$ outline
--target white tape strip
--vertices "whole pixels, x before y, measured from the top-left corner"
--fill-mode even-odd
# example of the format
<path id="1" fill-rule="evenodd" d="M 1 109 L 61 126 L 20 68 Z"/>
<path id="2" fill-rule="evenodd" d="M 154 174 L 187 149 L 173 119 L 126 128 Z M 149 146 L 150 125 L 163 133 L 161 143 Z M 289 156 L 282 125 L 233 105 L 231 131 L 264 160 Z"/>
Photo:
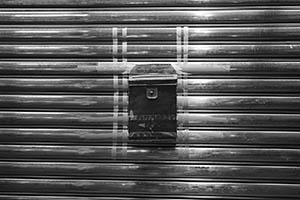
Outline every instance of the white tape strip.
<path id="1" fill-rule="evenodd" d="M 190 156 L 189 149 L 190 151 L 189 147 L 188 147 L 183 144 L 181 145 L 180 145 L 178 153 L 178 159 L 181 160 L 189 160 L 190 158 Z"/>
<path id="2" fill-rule="evenodd" d="M 119 76 L 115 75 L 113 77 L 113 85 L 115 92 L 114 91 L 113 102 L 113 121 L 114 119 L 113 126 L 113 135 L 112 152 L 112 159 L 117 159 L 117 155 L 118 137 L 118 127 L 119 115 L 118 117 L 119 111 L 119 100 L 118 81 L 119 83 L 118 77 Z"/>
<path id="3" fill-rule="evenodd" d="M 128 138 L 128 133 L 127 128 L 124 124 L 122 128 L 122 134 L 121 132 L 122 136 L 122 158 L 127 158 L 127 144 L 128 146 L 127 142 Z"/>
<path id="4" fill-rule="evenodd" d="M 179 62 L 179 64 L 182 60 L 182 28 L 180 27 L 176 27 L 176 46 L 177 58 L 177 62 Z"/>
<path id="5" fill-rule="evenodd" d="M 189 93 L 187 85 L 188 78 L 188 75 L 186 74 L 184 74 L 182 75 L 183 79 L 183 86 L 182 84 L 183 90 L 183 96 L 186 100 L 186 105 L 184 110 L 183 108 L 184 112 L 184 114 L 186 115 L 187 119 L 189 115 L 189 112 L 187 108 L 188 108 L 188 91 Z M 188 125 L 183 126 L 186 128 L 184 129 L 188 131 L 189 130 Z M 189 124 L 189 120 L 188 118 L 186 122 L 187 123 Z"/>
<path id="6" fill-rule="evenodd" d="M 125 118 L 125 113 L 127 113 L 127 102 L 125 102 L 125 94 L 120 95 L 120 90 L 124 90 L 128 87 L 127 78 L 123 75 L 119 80 L 118 76 L 114 76 L 113 82 L 115 91 L 114 96 L 114 119 L 117 119 L 117 122 L 113 124 L 113 135 L 114 140 L 112 150 L 112 158 L 115 159 L 119 158 L 123 158 L 123 159 L 127 157 L 127 144 L 128 134 L 127 127 L 124 120 Z M 113 28 L 113 62 L 118 62 L 119 41 L 118 40 L 118 28 Z M 122 62 L 127 62 L 127 27 L 122 28 Z M 119 125 L 119 119 L 122 119 L 122 130 L 118 131 Z M 119 105 L 122 105 L 122 109 L 120 111 Z M 122 140 L 118 143 L 117 139 Z"/>
<path id="7" fill-rule="evenodd" d="M 127 147 L 128 143 L 127 145 L 128 137 L 128 129 L 127 124 L 126 126 L 124 122 L 123 124 L 122 129 L 122 139 L 123 153 L 123 157 L 127 158 Z M 127 99 L 128 94 L 127 93 L 123 93 L 122 98 L 123 111 L 124 115 L 127 115 L 128 111 L 127 104 L 128 104 Z"/>
<path id="8" fill-rule="evenodd" d="M 187 110 L 188 106 L 188 89 L 186 85 L 187 79 L 187 74 L 182 73 L 179 77 L 181 85 L 180 85 L 182 93 L 181 96 L 183 97 L 182 100 L 183 101 L 180 108 L 183 113 L 183 118 L 179 120 L 181 121 L 178 125 L 178 130 L 181 131 L 182 134 L 180 134 L 182 140 L 182 144 L 180 144 L 181 150 L 180 148 L 179 154 L 179 158 L 184 160 L 188 160 L 189 158 L 189 126 L 188 128 L 189 120 L 189 111 Z"/>
<path id="9" fill-rule="evenodd" d="M 116 148 L 116 152 L 117 158 L 126 159 L 127 157 L 127 128 L 124 124 L 125 124 L 124 122 L 125 114 L 121 112 L 122 113 L 118 113 L 119 119 L 122 119 L 122 123 L 121 121 L 122 125 L 123 123 L 122 129 L 117 132 L 118 135 L 117 135 L 120 141 L 117 143 Z"/>
<path id="10" fill-rule="evenodd" d="M 112 58 L 113 56 L 113 62 L 118 62 L 118 29 L 117 27 L 113 27 L 112 29 L 112 33 L 113 47 L 112 52 L 113 50 L 112 54 L 113 52 Z"/>
<path id="11" fill-rule="evenodd" d="M 122 29 L 122 62 L 127 62 L 127 29 L 126 27 Z"/>
<path id="12" fill-rule="evenodd" d="M 127 158 L 127 147 L 128 133 L 128 129 L 127 124 L 126 126 L 124 121 L 123 123 L 122 130 L 121 135 L 122 133 L 122 156 L 123 158 Z M 128 104 L 126 100 L 128 95 L 127 93 L 123 92 L 121 102 L 123 106 L 122 109 L 122 114 L 125 115 L 123 118 L 124 119 L 128 112 L 127 104 Z M 127 82 L 127 77 L 124 76 L 126 75 L 122 75 L 122 80 L 121 85 L 122 83 L 122 88 L 126 88 L 128 87 Z"/>
<path id="13" fill-rule="evenodd" d="M 85 65 L 81 64 L 78 64 L 77 67 L 78 71 L 83 72 L 89 73 L 90 72 L 97 72 L 97 63 L 93 63 L 89 64 L 83 64 Z"/>
<path id="14" fill-rule="evenodd" d="M 183 30 L 183 62 L 186 63 L 188 62 L 189 41 L 189 31 L 188 27 L 184 27 Z"/>
<path id="15" fill-rule="evenodd" d="M 190 156 L 189 151 L 189 131 L 190 130 L 186 129 L 184 131 L 185 142 L 184 143 L 185 147 L 184 145 L 185 151 L 185 159 L 189 160 Z"/>

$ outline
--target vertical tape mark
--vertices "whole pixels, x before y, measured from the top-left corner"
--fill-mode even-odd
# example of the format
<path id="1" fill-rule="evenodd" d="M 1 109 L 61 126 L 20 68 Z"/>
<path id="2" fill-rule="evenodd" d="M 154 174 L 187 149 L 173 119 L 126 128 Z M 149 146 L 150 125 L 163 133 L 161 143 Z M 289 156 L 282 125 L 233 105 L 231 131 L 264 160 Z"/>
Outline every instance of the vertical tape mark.
<path id="1" fill-rule="evenodd" d="M 127 158 L 127 148 L 128 132 L 128 128 L 126 124 L 125 126 L 125 122 L 123 122 L 122 131 L 122 139 L 123 153 L 123 157 L 126 158 Z M 126 100 L 128 96 L 128 93 L 123 92 L 122 99 L 123 111 L 123 115 L 125 115 L 123 119 L 125 118 L 128 112 L 128 104 Z M 127 76 L 126 78 L 124 74 L 122 77 L 122 82 L 123 88 L 124 88 L 128 87 L 126 83 Z"/>
<path id="2" fill-rule="evenodd" d="M 125 118 L 127 117 L 128 109 L 128 104 L 126 101 L 126 100 L 128 96 L 128 92 L 124 92 L 125 89 L 128 89 L 128 77 L 124 74 L 122 74 L 121 77 L 122 77 L 121 80 L 120 85 L 123 91 L 121 97 L 120 95 L 122 108 L 121 112 L 123 121 L 122 122 L 122 131 L 120 132 L 121 136 L 121 150 L 122 158 L 127 158 L 127 147 L 128 131 L 128 127 L 125 123 Z M 127 43 L 126 39 L 127 35 L 127 28 L 123 28 L 122 33 L 123 38 L 122 49 L 122 53 L 123 57 L 122 62 L 125 63 L 127 62 Z"/>
<path id="3" fill-rule="evenodd" d="M 113 50 L 112 54 L 113 52 L 112 58 L 113 56 L 113 62 L 118 62 L 118 29 L 117 27 L 113 27 L 112 30 L 112 34 L 113 46 Z"/>
<path id="4" fill-rule="evenodd" d="M 189 30 L 187 26 L 183 28 L 183 62 L 186 63 L 188 62 L 188 58 L 189 44 Z"/>
<path id="5" fill-rule="evenodd" d="M 112 159 L 117 159 L 117 154 L 118 136 L 118 132 L 119 110 L 119 84 L 118 75 L 114 75 L 113 78 L 113 84 L 115 92 L 114 91 L 113 102 L 113 121 L 114 119 L 113 126 L 113 138 L 112 151 L 111 153 Z"/>
<path id="6" fill-rule="evenodd" d="M 176 32 L 177 38 L 176 36 L 177 57 L 177 62 L 180 68 L 187 62 L 188 62 L 188 28 L 186 27 L 177 27 Z M 180 123 L 178 126 L 178 130 L 182 132 L 181 137 L 183 138 L 178 138 L 179 146 L 179 159 L 186 160 L 189 156 L 189 150 L 187 142 L 188 133 L 188 129 L 184 127 L 184 123 Z M 185 113 L 185 107 L 184 107 L 186 99 L 187 93 L 185 85 L 185 79 L 187 78 L 185 74 L 181 74 L 178 78 L 179 85 L 181 86 L 182 90 L 183 101 L 184 101 L 182 105 L 180 105 L 179 110 L 181 110 Z"/>
<path id="7" fill-rule="evenodd" d="M 125 113 L 127 113 L 126 106 L 124 99 L 126 94 L 122 93 L 121 95 L 119 91 L 126 88 L 126 78 L 123 74 L 119 80 L 118 75 L 114 75 L 114 88 L 116 92 L 114 94 L 114 104 L 113 115 L 115 120 L 116 120 L 113 124 L 113 136 L 112 155 L 112 159 L 116 159 L 120 157 L 122 159 L 127 157 L 127 127 L 124 120 L 125 116 Z M 119 48 L 119 42 L 118 35 L 119 29 L 115 26 L 112 31 L 113 31 L 113 62 L 119 62 L 119 54 L 118 56 Z M 127 62 L 127 28 L 122 28 L 122 62 Z M 122 119 L 121 122 L 122 129 L 119 131 L 119 120 Z M 120 105 L 122 106 L 120 110 Z M 121 140 L 122 141 L 118 141 L 118 139 Z"/>
<path id="8" fill-rule="evenodd" d="M 183 115 L 183 119 L 182 123 L 178 124 L 178 129 L 182 132 L 181 136 L 182 138 L 178 140 L 180 149 L 178 153 L 179 153 L 179 159 L 189 159 L 189 141 L 188 112 L 187 107 L 188 109 L 188 91 L 186 86 L 187 78 L 187 74 L 182 73 L 178 78 L 178 82 L 181 87 L 182 91 L 183 102 L 182 103 L 178 108 L 180 110 L 184 113 Z M 182 68 L 182 65 L 184 65 L 188 62 L 189 40 L 189 30 L 187 26 L 183 27 L 177 27 L 176 32 L 177 38 L 176 36 L 177 56 L 177 62 L 179 67 Z"/>
<path id="9" fill-rule="evenodd" d="M 121 150 L 121 154 L 122 158 L 127 158 L 127 139 L 126 135 L 127 131 L 127 128 L 124 122 L 123 121 L 122 127 L 122 131 L 120 132 L 121 136 L 122 143 Z M 122 62 L 125 63 L 127 62 L 127 27 L 123 27 L 125 28 L 122 28 Z M 125 116 L 125 113 L 127 113 L 126 107 L 124 103 L 125 93 L 123 93 L 122 96 L 122 106 L 123 104 L 122 112 L 122 116 L 123 114 L 122 120 Z M 124 75 L 122 75 L 122 79 L 121 83 L 122 89 L 126 88 L 126 81 Z"/>
<path id="10" fill-rule="evenodd" d="M 125 124 L 125 123 L 124 121 L 122 128 L 122 133 L 121 131 L 122 137 L 122 146 L 123 152 L 122 154 L 123 158 L 127 158 L 127 147 L 128 143 L 127 145 L 128 133 L 128 128 Z M 127 106 L 127 104 L 126 99 L 128 95 L 125 93 L 123 93 L 122 98 L 123 111 L 123 115 L 127 115 L 125 114 L 128 113 Z M 123 116 L 125 117 L 127 116 Z"/>
<path id="11" fill-rule="evenodd" d="M 186 106 L 184 110 L 184 114 L 186 118 L 184 127 L 185 143 L 184 143 L 186 151 L 186 159 L 190 160 L 189 159 L 189 115 L 188 106 Z M 183 96 L 185 100 L 186 98 L 186 105 L 188 105 L 188 87 L 186 86 L 187 80 L 187 74 L 183 74 Z"/>
<path id="12" fill-rule="evenodd" d="M 126 27 L 122 29 L 122 62 L 127 62 L 127 29 Z"/>
<path id="13" fill-rule="evenodd" d="M 190 155 L 189 150 L 189 131 L 185 129 L 181 131 L 182 135 L 181 133 L 182 139 L 182 144 L 180 146 L 179 155 L 179 159 L 182 160 L 189 160 Z"/>
<path id="14" fill-rule="evenodd" d="M 188 115 L 189 115 L 188 108 L 188 89 L 186 86 L 187 78 L 187 74 L 183 74 L 183 96 L 185 100 L 184 102 L 183 109 L 185 117 L 186 117 L 187 125 L 184 125 L 183 136 L 184 134 L 184 143 L 185 159 L 189 160 L 189 125 L 188 127 L 189 122 Z M 184 65 L 188 62 L 189 44 L 189 30 L 187 26 L 183 27 L 183 65 Z"/>
<path id="15" fill-rule="evenodd" d="M 182 28 L 180 27 L 176 27 L 176 47 L 177 57 L 177 61 L 179 64 L 182 60 Z"/>
<path id="16" fill-rule="evenodd" d="M 182 122 L 178 124 L 178 130 L 183 134 L 180 134 L 182 138 L 179 138 L 178 143 L 179 141 L 179 150 L 178 154 L 179 159 L 184 160 L 189 160 L 190 155 L 189 150 L 189 142 L 188 111 L 188 90 L 186 86 L 187 80 L 187 74 L 183 73 L 181 73 L 178 80 L 182 93 L 180 94 L 183 98 L 182 97 L 183 103 L 177 108 L 183 112 L 183 117 Z M 180 34 L 182 34 L 180 40 L 180 46 L 179 43 L 179 38 L 178 36 L 177 38 L 177 59 L 178 65 L 181 69 L 188 61 L 189 42 L 188 44 L 189 36 L 188 27 L 184 27 L 180 30 Z M 177 37 L 179 32 L 177 28 Z"/>

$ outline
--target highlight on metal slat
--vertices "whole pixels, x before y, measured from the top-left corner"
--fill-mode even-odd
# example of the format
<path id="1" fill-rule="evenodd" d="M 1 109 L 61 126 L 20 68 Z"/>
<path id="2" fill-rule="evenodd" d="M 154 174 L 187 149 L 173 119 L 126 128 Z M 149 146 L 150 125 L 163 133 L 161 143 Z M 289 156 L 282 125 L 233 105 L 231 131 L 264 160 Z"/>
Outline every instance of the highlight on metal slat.
<path id="1" fill-rule="evenodd" d="M 114 122 L 117 122 L 121 125 L 127 125 L 128 121 L 128 113 L 120 112 L 116 114 L 112 112 L 91 112 L 93 111 L 85 112 L 50 112 L 10 111 L 0 111 L 0 126 L 16 126 L 21 125 L 50 126 L 100 126 L 113 125 Z M 185 127 L 238 127 L 284 127 L 299 128 L 300 126 L 299 122 L 300 118 L 300 114 L 291 114 L 283 113 L 285 114 L 253 113 L 178 113 L 178 125 Z"/>
<path id="2" fill-rule="evenodd" d="M 219 145 L 217 144 L 237 145 L 235 144 L 244 145 L 295 145 L 299 145 L 300 135 L 299 131 L 285 130 L 277 130 L 279 129 L 271 130 L 254 130 L 250 128 L 246 128 L 241 130 L 230 130 L 230 128 L 224 130 L 224 128 L 219 130 L 215 127 L 211 128 L 207 130 L 197 130 L 197 128 L 193 130 L 178 130 L 177 135 L 177 140 L 178 144 L 197 144 L 201 145 L 206 144 Z"/>
<path id="3" fill-rule="evenodd" d="M 196 181 L 201 178 L 232 179 L 245 179 L 245 181 L 264 181 L 268 180 L 279 181 L 294 181 L 300 179 L 300 168 L 296 166 L 279 166 L 255 165 L 223 164 L 222 163 L 218 164 L 169 164 L 148 164 L 142 163 L 138 164 L 132 163 L 89 163 L 67 162 L 28 162 L 7 161 L 3 162 L 0 162 L 0 176 L 5 177 L 13 177 L 17 176 L 22 177 L 26 177 L 33 176 L 42 178 L 48 176 L 64 177 L 66 176 L 78 178 L 99 178 L 118 177 L 137 178 L 160 179 L 167 178 L 175 180 L 185 179 L 187 180 L 192 179 Z"/>
<path id="4" fill-rule="evenodd" d="M 100 77 L 94 78 L 96 77 L 86 78 L 51 78 L 47 77 L 39 78 L 41 77 L 35 78 L 26 78 L 28 77 L 20 78 L 1 78 L 0 84 L 0 88 L 1 92 L 103 92 L 105 95 L 105 92 L 124 91 L 128 90 L 128 83 L 127 79 L 120 77 L 115 77 L 112 76 L 108 77 Z"/>
<path id="5" fill-rule="evenodd" d="M 118 12 L 106 10 L 88 9 L 75 10 L 67 9 L 52 9 L 43 10 L 35 9 L 27 10 L 25 11 L 21 9 L 4 9 L 0 10 L 0 24 L 6 25 L 17 24 L 100 24 L 209 24 L 228 23 L 232 24 L 251 23 L 298 23 L 300 19 L 300 15 L 299 13 L 300 7 L 296 6 L 290 6 L 283 7 L 269 6 L 267 7 L 260 7 L 230 8 L 223 7 L 219 8 L 209 8 L 179 9 L 161 9 L 125 10 L 119 10 Z"/>
<path id="6" fill-rule="evenodd" d="M 261 95 L 257 96 L 251 95 L 253 96 L 225 96 L 219 95 L 221 96 L 178 96 L 177 101 L 178 107 L 182 109 L 180 111 L 191 110 L 195 111 L 200 110 L 242 110 L 245 112 L 247 112 L 255 110 L 266 111 L 266 112 L 274 110 L 287 111 L 287 110 L 292 111 L 296 111 L 300 109 L 300 97 L 292 96 L 265 96 Z M 1 103 L 2 96 L 0 96 L 0 101 Z"/>
<path id="7" fill-rule="evenodd" d="M 190 74 L 221 74 L 232 75 L 236 74 L 251 75 L 251 74 L 258 75 L 260 74 L 272 76 L 273 75 L 282 75 L 287 74 L 298 75 L 298 71 L 300 71 L 300 63 L 296 61 L 285 60 L 285 61 L 276 60 L 261 61 L 257 61 L 257 57 L 256 60 L 252 61 L 246 60 L 243 61 L 235 60 L 224 62 L 221 61 L 217 62 L 213 60 L 210 62 L 193 62 L 181 65 L 182 72 Z"/>
<path id="8" fill-rule="evenodd" d="M 58 61 L 54 60 L 45 62 L 40 60 L 36 61 L 29 61 L 23 60 L 25 61 L 0 61 L 0 70 L 2 74 L 19 74 L 23 75 L 34 74 L 38 75 L 45 74 L 58 74 L 63 75 L 82 74 L 97 75 L 99 74 L 110 75 L 122 74 L 135 65 L 128 63 L 125 64 L 123 63 L 99 62 L 88 62 L 90 61 L 83 62 L 73 61 L 75 62 L 65 61 Z"/>
<path id="9" fill-rule="evenodd" d="M 219 195 L 255 197 L 255 196 L 266 197 L 278 196 L 283 197 L 297 197 L 300 193 L 300 184 L 290 184 L 282 183 L 278 184 L 270 183 L 246 183 L 203 181 L 194 182 L 174 181 L 154 181 L 126 180 L 88 180 L 90 181 L 73 179 L 46 179 L 4 178 L 0 180 L 1 187 L 0 191 L 5 192 L 25 193 L 28 192 L 41 194 L 41 192 L 53 194 L 61 193 L 66 194 L 78 194 L 82 193 L 99 194 L 108 194 L 112 193 L 117 194 L 141 194 L 145 195 L 150 194 L 162 195 L 160 194 L 171 195 L 193 195 Z"/>
<path id="10" fill-rule="evenodd" d="M 229 162 L 250 162 L 291 164 L 300 162 L 300 149 L 291 148 L 251 147 L 220 147 L 216 146 L 212 147 L 158 147 L 154 148 L 145 146 L 134 147 L 121 145 L 115 146 L 93 146 L 53 145 L 20 145 L 0 145 L 0 154 L 2 160 L 13 160 L 36 159 L 48 161 L 87 161 L 100 162 L 103 160 L 116 160 L 123 161 L 127 160 L 139 162 L 140 161 L 204 161 Z"/>
<path id="11" fill-rule="evenodd" d="M 300 126 L 299 122 L 300 118 L 300 114 L 281 114 L 275 113 L 277 114 L 253 113 L 188 113 L 190 114 L 182 113 L 178 113 L 178 122 L 181 126 L 186 127 L 270 127 L 276 127 L 299 128 Z"/>
<path id="12" fill-rule="evenodd" d="M 64 75 L 68 74 L 71 75 L 75 74 L 100 75 L 98 74 L 109 75 L 113 74 L 118 75 L 125 74 L 133 67 L 138 64 L 147 64 L 147 62 L 120 63 L 100 62 L 93 62 L 85 61 L 87 62 L 77 61 L 63 61 L 51 60 L 53 61 L 35 60 L 31 61 L 23 60 L 21 61 L 0 61 L 0 70 L 1 74 L 8 75 L 50 75 L 54 74 L 59 75 Z M 192 74 L 190 75 L 209 74 L 236 75 L 238 74 L 245 75 L 300 75 L 300 61 L 295 61 L 286 59 L 282 60 L 268 59 L 264 61 L 257 61 L 257 59 L 253 61 L 249 59 L 243 61 L 235 59 L 231 59 L 231 61 L 219 61 L 211 60 L 213 61 L 192 62 L 181 64 L 169 62 L 164 62 L 170 64 L 183 73 Z M 162 62 L 153 62 L 153 64 L 162 64 Z"/>
<path id="13" fill-rule="evenodd" d="M 2 143 L 19 143 L 26 142 L 31 143 L 29 142 L 58 143 L 76 143 L 80 144 L 91 143 L 95 143 L 99 144 L 104 143 L 122 143 L 128 141 L 128 129 L 120 130 L 114 130 L 110 128 L 105 129 L 97 128 L 84 128 L 70 128 L 66 129 L 48 128 L 0 128 L 0 139 Z"/>
<path id="14" fill-rule="evenodd" d="M 20 94 L 0 95 L 0 108 L 11 109 L 33 109 L 46 110 L 53 109 L 68 110 L 72 109 L 79 110 L 87 110 L 91 109 L 106 110 L 112 110 L 116 105 L 121 109 L 127 109 L 128 105 L 128 93 L 120 94 L 118 95 L 76 95 L 72 94 L 68 95 L 25 95 Z M 178 110 L 181 111 L 190 110 L 194 111 L 209 110 L 241 110 L 246 111 L 248 110 L 253 111 L 255 110 L 268 112 L 273 110 L 284 111 L 300 111 L 300 97 L 296 96 L 241 96 L 225 96 L 219 95 L 217 96 L 177 96 L 177 102 Z"/>
<path id="15" fill-rule="evenodd" d="M 260 78 L 234 78 L 231 77 L 227 78 L 190 78 L 182 80 L 182 84 L 178 88 L 179 91 L 183 89 L 191 93 L 258 93 L 262 94 L 275 93 L 295 93 L 299 92 L 298 85 L 300 82 L 299 78 Z"/>
<path id="16" fill-rule="evenodd" d="M 128 117 L 127 113 L 123 113 L 121 112 L 117 113 L 111 112 L 96 112 L 92 111 L 86 112 L 30 112 L 6 111 L 2 111 L 0 114 L 0 126 L 23 125 L 30 125 L 53 126 L 111 126 L 115 123 L 118 123 L 120 125 L 127 125 L 128 121 Z"/>
<path id="17" fill-rule="evenodd" d="M 15 109 L 33 109 L 31 108 L 38 109 L 57 109 L 66 110 L 70 109 L 81 110 L 87 110 L 91 109 L 96 110 L 113 110 L 114 106 L 118 106 L 120 110 L 121 109 L 126 109 L 128 105 L 128 95 L 120 93 L 119 95 L 113 95 L 115 94 L 107 95 L 62 95 L 19 95 L 21 94 L 13 95 L 0 95 L 0 108 Z"/>
<path id="18" fill-rule="evenodd" d="M 124 92 L 128 90 L 128 79 L 122 76 L 119 77 L 115 76 L 100 78 L 89 77 L 91 78 L 84 78 L 54 77 L 56 78 L 48 77 L 43 77 L 43 79 L 39 77 L 33 78 L 34 77 L 26 78 L 28 77 L 18 78 L 0 78 L 0 89 L 2 93 L 25 93 L 31 92 L 46 93 L 53 92 L 51 93 L 60 92 L 72 93 L 79 92 L 101 92 L 105 95 L 105 92 L 124 91 Z M 261 94 L 276 93 L 298 93 L 300 90 L 300 80 L 296 78 L 248 78 L 250 77 L 242 78 L 229 78 L 225 77 L 221 78 L 210 78 L 191 76 L 186 79 L 180 80 L 179 79 L 178 92 L 185 90 L 192 94 L 203 93 L 257 93 Z"/>
<path id="19" fill-rule="evenodd" d="M 188 0 L 190 1 L 184 0 L 166 0 L 162 1 L 156 0 L 132 0 L 128 1 L 108 0 L 102 1 L 104 0 L 84 0 L 80 1 L 64 0 L 41 0 L 37 1 L 33 0 L 4 0 L 0 3 L 0 7 L 61 7 L 96 7 L 132 7 L 132 5 L 139 7 L 182 7 L 189 6 L 187 7 L 206 6 L 247 6 L 251 5 L 258 6 L 263 5 L 261 6 L 270 5 L 300 5 L 300 2 L 297 0 L 241 0 L 237 1 L 231 0 L 226 1 L 222 0 Z"/>
<path id="20" fill-rule="evenodd" d="M 38 195 L 33 196 L 27 195 L 12 195 L 6 194 L 8 195 L 0 195 L 0 200 L 143 200 L 145 199 L 144 195 L 135 195 L 135 197 L 115 197 L 104 195 L 99 196 L 95 197 L 84 197 L 74 196 L 70 195 L 66 196 L 51 195 L 46 196 L 45 194 L 44 196 Z M 206 196 L 201 195 L 201 196 L 198 195 L 196 196 L 183 197 L 179 199 L 182 200 L 208 200 L 206 199 L 214 200 L 270 200 L 270 199 L 269 197 L 248 197 L 226 196 Z M 149 196 L 148 199 L 151 200 L 173 200 L 174 198 L 175 197 L 164 195 L 163 198 L 160 194 L 161 197 L 153 197 Z M 272 200 L 282 200 L 282 198 L 271 197 Z M 284 200 L 295 200 L 292 198 L 284 198 Z"/>
<path id="21" fill-rule="evenodd" d="M 133 42 L 138 41 L 144 42 L 147 41 L 155 43 L 155 42 L 168 41 L 177 41 L 178 30 L 182 31 L 184 26 L 170 27 L 164 27 L 154 26 L 150 28 L 148 27 L 136 27 L 132 26 L 120 27 L 115 27 L 90 25 L 85 27 L 67 26 L 53 26 L 49 27 L 41 26 L 8 26 L 0 28 L 0 40 L 7 42 L 14 42 L 18 41 L 27 42 L 33 41 L 58 42 L 86 42 L 93 41 L 112 42 L 113 37 L 120 40 Z M 283 25 L 257 24 L 258 25 L 230 26 L 226 27 L 222 26 L 213 26 L 209 27 L 203 26 L 188 27 L 185 33 L 189 42 L 210 41 L 268 41 L 293 40 L 298 41 L 300 38 L 300 29 L 299 25 Z M 114 28 L 117 28 L 117 36 L 112 35 Z M 124 30 L 126 30 L 125 36 L 124 34 Z"/>
<path id="22" fill-rule="evenodd" d="M 128 129 L 118 130 L 96 128 L 92 129 L 84 128 L 66 128 L 68 129 L 60 128 L 23 128 L 0 128 L 0 139 L 3 144 L 20 144 L 24 143 L 28 144 L 37 142 L 53 144 L 87 144 L 91 143 L 96 144 L 112 144 L 114 143 L 119 144 L 128 142 Z M 201 130 L 194 129 L 190 130 L 178 130 L 177 135 L 177 144 L 184 144 L 189 143 L 189 145 L 247 145 L 284 145 L 289 146 L 294 145 L 298 145 L 300 141 L 300 132 L 296 130 L 254 130 L 250 128 L 246 128 L 241 130 L 233 130 L 229 128 L 226 130 L 215 127 L 213 129 Z"/>
<path id="23" fill-rule="evenodd" d="M 20 45 L 12 44 L 0 44 L 0 57 L 5 59 L 12 58 L 83 58 L 95 58 L 99 59 L 100 58 L 113 59 L 113 57 L 120 58 L 134 59 L 139 58 L 151 58 L 155 59 L 164 58 L 177 58 L 178 50 L 177 45 L 155 44 L 136 44 L 138 45 L 130 44 L 126 45 L 126 51 L 119 52 L 116 54 L 113 50 L 113 45 L 109 45 L 105 44 L 101 45 L 89 44 L 24 44 Z M 273 43 L 246 43 L 232 44 L 228 43 L 220 44 L 199 44 L 189 45 L 186 53 L 189 59 L 204 58 L 282 58 L 293 58 L 297 59 L 300 52 L 300 46 L 299 42 L 277 42 Z"/>

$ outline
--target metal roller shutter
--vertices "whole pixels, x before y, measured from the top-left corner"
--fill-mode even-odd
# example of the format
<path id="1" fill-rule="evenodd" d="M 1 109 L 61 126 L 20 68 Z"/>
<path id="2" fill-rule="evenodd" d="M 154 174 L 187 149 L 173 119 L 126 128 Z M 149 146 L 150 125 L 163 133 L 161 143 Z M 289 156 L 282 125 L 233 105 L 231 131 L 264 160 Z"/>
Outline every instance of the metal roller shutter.
<path id="1" fill-rule="evenodd" d="M 93 200 L 108 199 L 129 200 L 150 199 L 155 200 L 190 199 L 283 200 L 300 199 L 300 58 L 300 0 L 125 0 L 1 0 L 0 5 L 0 195 L 1 200 Z M 136 96 L 142 90 L 141 85 L 146 88 L 146 96 L 149 102 Z M 158 97 L 163 100 L 157 104 L 153 104 Z"/>

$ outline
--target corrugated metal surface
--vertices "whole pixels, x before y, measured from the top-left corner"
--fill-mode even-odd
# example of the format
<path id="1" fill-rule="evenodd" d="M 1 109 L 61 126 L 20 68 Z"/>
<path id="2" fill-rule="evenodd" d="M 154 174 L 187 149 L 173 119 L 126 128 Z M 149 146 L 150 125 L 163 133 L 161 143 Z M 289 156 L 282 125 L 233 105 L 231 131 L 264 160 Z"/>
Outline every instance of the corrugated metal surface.
<path id="1" fill-rule="evenodd" d="M 291 200 L 300 198 L 300 58 L 300 0 L 130 0 L 126 1 L 104 0 L 1 0 L 0 8 L 0 199 L 7 200 L 93 200 L 108 199 L 131 200 L 150 199 L 155 200 L 186 199 Z M 133 146 L 128 145 L 128 71 L 137 64 L 150 63 L 169 63 L 182 74 L 178 77 L 178 120 L 177 143 L 175 147 L 164 144 L 154 146 L 142 144 Z"/>

